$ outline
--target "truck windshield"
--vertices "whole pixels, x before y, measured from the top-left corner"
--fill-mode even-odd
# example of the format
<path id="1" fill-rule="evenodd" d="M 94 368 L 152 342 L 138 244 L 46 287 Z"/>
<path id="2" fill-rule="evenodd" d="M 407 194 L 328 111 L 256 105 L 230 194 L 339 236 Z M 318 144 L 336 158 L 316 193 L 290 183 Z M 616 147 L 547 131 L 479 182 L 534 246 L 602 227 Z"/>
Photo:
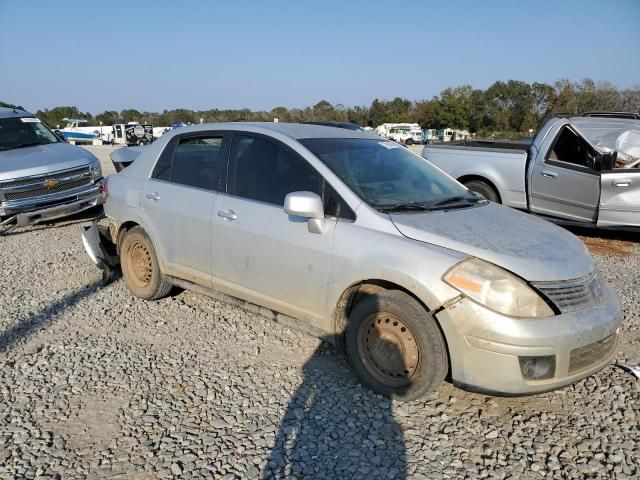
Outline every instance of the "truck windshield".
<path id="1" fill-rule="evenodd" d="M 326 165 L 356 194 L 369 205 L 381 211 L 402 210 L 428 210 L 446 208 L 458 208 L 480 202 L 481 198 L 476 196 L 445 175 L 421 157 L 394 142 L 372 139 L 345 139 L 311 138 L 298 140 Z"/>
<path id="2" fill-rule="evenodd" d="M 37 118 L 31 117 L 8 118 L 0 119 L 0 150 L 8 150 L 46 144 L 55 143 L 59 141 L 53 133 L 42 123 Z"/>

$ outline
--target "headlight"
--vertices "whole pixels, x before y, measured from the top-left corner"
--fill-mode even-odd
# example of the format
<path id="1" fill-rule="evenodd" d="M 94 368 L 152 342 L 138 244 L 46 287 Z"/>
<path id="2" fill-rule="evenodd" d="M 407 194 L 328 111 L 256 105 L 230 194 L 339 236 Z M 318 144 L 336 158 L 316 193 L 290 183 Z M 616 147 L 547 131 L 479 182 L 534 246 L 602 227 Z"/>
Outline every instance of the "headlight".
<path id="1" fill-rule="evenodd" d="M 455 265 L 443 278 L 445 282 L 476 302 L 500 313 L 516 317 L 540 317 L 553 316 L 554 312 L 542 297 L 526 283 L 511 273 L 491 263 L 475 258 L 470 258 Z"/>
<path id="2" fill-rule="evenodd" d="M 102 173 L 100 161 L 99 160 L 92 164 L 91 169 L 92 175 L 92 179 L 94 182 L 101 178 L 102 177 Z"/>

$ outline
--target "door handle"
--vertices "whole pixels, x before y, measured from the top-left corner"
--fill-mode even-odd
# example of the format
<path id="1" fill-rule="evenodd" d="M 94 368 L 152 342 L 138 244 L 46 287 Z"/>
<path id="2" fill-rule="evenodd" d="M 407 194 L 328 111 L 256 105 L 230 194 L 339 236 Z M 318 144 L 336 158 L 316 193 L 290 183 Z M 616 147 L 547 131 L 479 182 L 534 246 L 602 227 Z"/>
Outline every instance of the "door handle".
<path id="1" fill-rule="evenodd" d="M 550 178 L 555 178 L 558 176 L 557 172 L 547 170 L 543 170 L 540 172 L 543 177 Z"/>
<path id="2" fill-rule="evenodd" d="M 628 187 L 634 182 L 630 179 L 619 179 L 617 180 L 613 180 L 611 184 L 615 187 Z"/>
<path id="3" fill-rule="evenodd" d="M 156 192 L 149 192 L 145 193 L 146 198 L 150 199 L 151 200 L 156 201 L 160 200 L 160 197 L 158 193 Z"/>
<path id="4" fill-rule="evenodd" d="M 223 218 L 230 220 L 236 220 L 237 216 L 233 210 L 218 210 L 217 215 Z"/>

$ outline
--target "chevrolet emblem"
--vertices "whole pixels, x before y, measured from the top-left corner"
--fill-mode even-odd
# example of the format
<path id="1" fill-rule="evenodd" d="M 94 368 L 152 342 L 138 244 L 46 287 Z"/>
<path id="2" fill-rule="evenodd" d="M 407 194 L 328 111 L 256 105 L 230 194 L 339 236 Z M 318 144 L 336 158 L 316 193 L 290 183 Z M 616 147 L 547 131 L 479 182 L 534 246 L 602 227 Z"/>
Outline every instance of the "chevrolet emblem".
<path id="1" fill-rule="evenodd" d="M 45 182 L 43 186 L 46 189 L 52 189 L 58 186 L 61 182 L 58 180 L 49 180 Z"/>

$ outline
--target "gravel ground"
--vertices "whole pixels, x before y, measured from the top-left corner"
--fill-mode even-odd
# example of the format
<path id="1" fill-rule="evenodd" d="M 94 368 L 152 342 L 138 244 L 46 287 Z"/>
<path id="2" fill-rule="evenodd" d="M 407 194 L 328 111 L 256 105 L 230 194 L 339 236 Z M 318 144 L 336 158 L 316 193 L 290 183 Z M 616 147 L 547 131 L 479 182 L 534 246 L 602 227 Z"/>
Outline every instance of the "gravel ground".
<path id="1" fill-rule="evenodd" d="M 413 404 L 392 403 L 360 386 L 337 351 L 315 339 L 218 301 L 188 291 L 154 303 L 132 298 L 121 278 L 107 287 L 99 287 L 100 274 L 86 259 L 79 236 L 80 225 L 88 223 L 86 217 L 21 230 L 0 239 L 0 464 L 0 478 L 328 478 L 637 478 L 640 474 L 640 381 L 613 365 L 575 385 L 554 392 L 523 398 L 498 398 L 464 392 L 446 384 L 428 398 Z M 604 276 L 619 290 L 625 310 L 617 361 L 640 365 L 640 297 L 638 291 L 640 264 L 640 243 L 601 239 L 596 259 Z M 615 245 L 615 255 L 605 255 L 607 241 Z"/>

